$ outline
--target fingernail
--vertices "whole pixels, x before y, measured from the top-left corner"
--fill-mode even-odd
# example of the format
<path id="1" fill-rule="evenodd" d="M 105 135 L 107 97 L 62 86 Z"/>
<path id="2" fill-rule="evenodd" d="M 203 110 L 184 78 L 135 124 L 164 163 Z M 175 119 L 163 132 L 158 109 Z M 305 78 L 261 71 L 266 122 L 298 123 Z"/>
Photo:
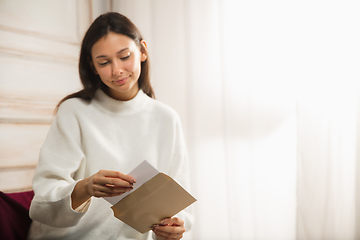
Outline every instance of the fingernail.
<path id="1" fill-rule="evenodd" d="M 135 179 L 132 179 L 132 182 L 135 183 L 136 183 Z"/>

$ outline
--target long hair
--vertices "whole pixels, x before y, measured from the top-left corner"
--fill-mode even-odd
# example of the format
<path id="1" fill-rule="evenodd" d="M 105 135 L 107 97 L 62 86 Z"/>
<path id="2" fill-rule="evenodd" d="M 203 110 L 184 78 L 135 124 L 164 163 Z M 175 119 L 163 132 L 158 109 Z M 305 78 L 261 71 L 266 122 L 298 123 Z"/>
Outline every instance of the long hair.
<path id="1" fill-rule="evenodd" d="M 99 88 L 104 89 L 108 88 L 101 80 L 99 76 L 95 73 L 91 64 L 92 60 L 91 55 L 91 51 L 92 47 L 97 41 L 105 36 L 110 32 L 121 34 L 130 37 L 142 51 L 146 51 L 140 43 L 143 39 L 137 27 L 126 17 L 116 12 L 109 12 L 101 15 L 93 21 L 86 33 L 82 41 L 79 60 L 79 74 L 83 87 L 83 89 L 77 92 L 71 94 L 63 98 L 58 104 L 55 110 L 55 113 L 63 101 L 72 98 L 80 98 L 89 101 L 94 98 L 95 93 Z M 141 72 L 138 81 L 139 89 L 140 89 L 151 98 L 155 98 L 154 92 L 150 83 L 149 63 L 148 56 L 145 61 L 141 62 Z"/>

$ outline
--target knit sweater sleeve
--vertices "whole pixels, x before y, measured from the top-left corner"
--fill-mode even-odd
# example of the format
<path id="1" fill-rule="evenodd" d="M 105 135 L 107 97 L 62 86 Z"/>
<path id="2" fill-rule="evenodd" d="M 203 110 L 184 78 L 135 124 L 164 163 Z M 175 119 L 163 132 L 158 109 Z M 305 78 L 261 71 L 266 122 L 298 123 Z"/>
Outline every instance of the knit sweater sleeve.
<path id="1" fill-rule="evenodd" d="M 177 113 L 174 124 L 174 136 L 173 151 L 170 172 L 169 174 L 185 189 L 191 193 L 190 179 L 189 168 L 189 161 L 185 141 L 183 132 L 180 120 Z M 186 231 L 190 231 L 194 222 L 194 218 L 193 205 L 191 205 L 176 215 L 178 217 L 184 220 L 185 224 Z"/>
<path id="2" fill-rule="evenodd" d="M 68 100 L 61 105 L 51 126 L 44 144 L 40 152 L 39 161 L 35 173 L 33 181 L 33 187 L 35 195 L 30 208 L 30 217 L 34 220 L 55 227 L 70 227 L 77 224 L 85 213 L 80 213 L 73 210 L 71 206 L 71 194 L 77 182 L 74 178 L 74 174 L 78 169 L 84 157 L 81 147 L 81 133 L 79 124 L 74 110 L 73 101 Z"/>

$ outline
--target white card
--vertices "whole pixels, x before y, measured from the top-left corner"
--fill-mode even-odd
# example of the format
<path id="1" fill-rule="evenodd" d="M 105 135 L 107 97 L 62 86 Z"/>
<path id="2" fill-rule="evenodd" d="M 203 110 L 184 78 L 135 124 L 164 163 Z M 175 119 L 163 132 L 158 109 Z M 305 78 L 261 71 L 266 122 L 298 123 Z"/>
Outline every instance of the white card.
<path id="1" fill-rule="evenodd" d="M 118 196 L 112 197 L 104 197 L 105 201 L 106 200 L 113 205 L 114 205 L 131 193 L 134 191 L 146 182 L 157 175 L 160 172 L 156 169 L 145 160 L 144 161 L 131 171 L 128 175 L 132 177 L 137 181 L 133 185 L 133 190 L 130 191 Z"/>

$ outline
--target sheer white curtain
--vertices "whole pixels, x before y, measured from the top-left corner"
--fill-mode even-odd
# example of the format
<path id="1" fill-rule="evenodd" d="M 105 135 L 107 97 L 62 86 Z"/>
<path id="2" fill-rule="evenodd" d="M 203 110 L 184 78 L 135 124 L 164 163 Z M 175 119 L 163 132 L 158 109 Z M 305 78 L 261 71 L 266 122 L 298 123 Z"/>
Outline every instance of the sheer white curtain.
<path id="1" fill-rule="evenodd" d="M 151 59 L 153 81 L 157 98 L 175 108 L 182 120 L 188 145 L 193 185 L 191 191 L 199 201 L 194 206 L 196 217 L 194 229 L 184 238 L 198 240 L 232 240 L 245 239 L 270 240 L 359 239 L 359 189 L 360 185 L 359 142 L 359 124 L 360 38 L 360 5 L 355 1 L 261 1 L 199 0 L 130 0 L 113 2 L 113 9 L 128 16 L 137 24 L 147 40 Z"/>

